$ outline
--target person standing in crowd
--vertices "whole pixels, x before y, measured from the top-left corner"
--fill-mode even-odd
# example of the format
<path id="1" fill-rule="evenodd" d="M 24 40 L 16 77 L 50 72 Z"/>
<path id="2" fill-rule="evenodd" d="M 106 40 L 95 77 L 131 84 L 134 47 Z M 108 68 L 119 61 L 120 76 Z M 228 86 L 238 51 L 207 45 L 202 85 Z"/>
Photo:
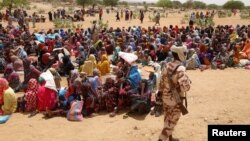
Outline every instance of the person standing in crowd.
<path id="1" fill-rule="evenodd" d="M 162 93 L 163 106 L 164 114 L 164 126 L 158 141 L 168 140 L 169 138 L 169 141 L 176 141 L 179 139 L 174 139 L 172 136 L 173 131 L 181 115 L 181 112 L 180 105 L 174 97 L 174 93 L 172 92 L 173 88 L 178 89 L 177 91 L 180 97 L 183 98 L 185 97 L 185 93 L 190 89 L 191 82 L 187 74 L 186 73 L 186 68 L 182 65 L 186 58 L 186 52 L 187 48 L 179 41 L 177 44 L 172 46 L 171 49 L 172 54 L 174 59 L 172 62 L 166 64 L 163 69 L 161 78 L 159 91 Z"/>
<path id="2" fill-rule="evenodd" d="M 133 11 L 131 9 L 130 14 L 130 20 L 132 20 L 133 16 Z"/>
<path id="3" fill-rule="evenodd" d="M 140 10 L 140 19 L 141 23 L 143 23 L 144 15 L 143 10 Z"/>
<path id="4" fill-rule="evenodd" d="M 102 20 L 103 13 L 103 9 L 101 7 L 99 10 L 99 20 Z"/>
<path id="5" fill-rule="evenodd" d="M 53 15 L 54 19 L 57 19 L 57 14 L 54 10 Z"/>
<path id="6" fill-rule="evenodd" d="M 127 8 L 125 11 L 125 21 L 128 21 L 129 19 L 129 10 Z"/>
<path id="7" fill-rule="evenodd" d="M 191 27 L 193 27 L 195 20 L 195 18 L 199 17 L 199 14 L 195 15 L 194 11 L 191 15 L 189 23 L 190 28 Z"/>
<path id="8" fill-rule="evenodd" d="M 53 20 L 52 16 L 53 18 L 52 13 L 50 10 L 48 13 L 49 17 L 49 21 L 52 21 Z"/>
<path id="9" fill-rule="evenodd" d="M 35 23 L 36 25 L 36 14 L 35 11 L 32 15 L 32 20 L 33 28 L 37 27 L 36 26 Z"/>
<path id="10" fill-rule="evenodd" d="M 117 11 L 116 17 L 116 21 L 120 21 L 119 11 Z"/>
<path id="11" fill-rule="evenodd" d="M 160 26 L 160 13 L 158 11 L 155 18 L 156 20 L 155 26 L 158 25 Z"/>

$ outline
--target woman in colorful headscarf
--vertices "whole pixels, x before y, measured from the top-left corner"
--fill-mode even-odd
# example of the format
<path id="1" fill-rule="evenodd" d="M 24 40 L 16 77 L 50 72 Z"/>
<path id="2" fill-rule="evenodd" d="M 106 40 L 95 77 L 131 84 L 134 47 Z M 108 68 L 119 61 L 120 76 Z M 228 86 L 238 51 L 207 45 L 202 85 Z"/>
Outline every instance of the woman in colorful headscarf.
<path id="1" fill-rule="evenodd" d="M 105 49 L 106 49 L 108 55 L 112 55 L 114 50 L 114 46 L 112 44 L 110 40 L 108 40 L 105 45 Z"/>
<path id="2" fill-rule="evenodd" d="M 13 54 L 10 58 L 13 65 L 15 71 L 23 71 L 23 61 L 21 59 L 14 55 Z"/>
<path id="3" fill-rule="evenodd" d="M 240 50 L 241 46 L 238 44 L 237 43 L 234 49 L 233 60 L 234 65 L 238 66 L 237 65 L 239 64 L 240 60 Z"/>
<path id="4" fill-rule="evenodd" d="M 219 53 L 213 58 L 212 63 L 212 69 L 217 69 L 217 68 L 221 69 L 225 69 L 227 67 L 227 63 L 229 58 L 229 53 L 228 55 L 227 48 L 225 47 L 221 47 L 221 49 Z"/>
<path id="5" fill-rule="evenodd" d="M 124 74 L 123 70 L 119 70 L 116 75 L 116 79 L 115 86 L 118 90 L 118 101 L 117 108 L 118 108 L 116 112 L 118 112 L 118 111 L 123 109 L 131 105 L 130 96 L 129 98 L 131 87 L 129 81 L 127 81 L 125 77 L 126 77 L 125 72 Z"/>
<path id="6" fill-rule="evenodd" d="M 7 79 L 8 79 L 11 73 L 15 71 L 14 70 L 12 64 L 8 64 L 5 69 L 4 74 L 4 78 Z"/>
<path id="7" fill-rule="evenodd" d="M 92 61 L 93 65 L 94 63 L 94 67 L 95 69 L 97 64 L 96 63 L 96 58 L 94 54 L 90 54 L 88 60 Z"/>
<path id="8" fill-rule="evenodd" d="M 96 67 L 96 60 L 94 55 L 92 54 L 91 54 L 88 59 L 89 60 L 85 61 L 83 65 L 81 67 L 80 65 L 79 72 L 85 72 L 88 76 L 92 76 L 93 75 L 93 71 Z"/>
<path id="9" fill-rule="evenodd" d="M 37 106 L 37 99 L 38 85 L 39 87 L 37 80 L 35 79 L 30 79 L 28 83 L 28 85 L 26 93 L 24 95 L 26 102 L 25 107 L 25 111 L 28 112 L 32 112 L 36 110 Z"/>
<path id="10" fill-rule="evenodd" d="M 141 76 L 138 70 L 138 67 L 136 65 L 132 65 L 130 68 L 129 72 L 128 73 L 128 78 L 130 82 L 132 88 L 134 89 L 138 88 L 141 80 Z"/>
<path id="11" fill-rule="evenodd" d="M 63 64 L 61 65 L 61 69 L 59 73 L 62 75 L 69 75 L 72 69 L 73 71 L 74 69 L 74 65 L 73 65 L 69 56 L 64 56 L 63 59 Z"/>
<path id="12" fill-rule="evenodd" d="M 9 85 L 15 92 L 18 92 L 20 90 L 21 86 L 21 81 L 18 73 L 14 71 L 14 72 L 11 73 L 8 79 Z"/>
<path id="13" fill-rule="evenodd" d="M 250 40 L 247 40 L 245 43 L 245 45 L 243 49 L 240 53 L 241 58 L 244 59 L 250 59 Z"/>
<path id="14" fill-rule="evenodd" d="M 103 86 L 103 91 L 102 102 L 103 100 L 105 104 L 101 104 L 101 108 L 105 108 L 107 112 L 112 112 L 111 115 L 111 116 L 115 116 L 116 111 L 117 113 L 118 100 L 119 90 L 115 85 L 115 81 L 111 78 L 107 78 L 106 81 Z"/>
<path id="15" fill-rule="evenodd" d="M 132 106 L 131 104 L 130 110 L 127 114 L 133 113 L 137 113 L 143 115 L 141 114 L 145 114 L 149 112 L 151 107 L 151 94 L 152 94 L 148 86 L 148 81 L 145 79 L 140 82 L 137 90 L 135 94 L 134 92 L 131 96 Z"/>
<path id="16" fill-rule="evenodd" d="M 100 88 L 102 84 L 102 80 L 100 75 L 100 71 L 98 69 L 94 69 L 93 73 L 93 77 L 89 77 L 89 81 L 94 92 L 97 93 L 99 86 Z"/>
<path id="17" fill-rule="evenodd" d="M 18 73 L 14 71 L 14 69 L 12 65 L 7 65 L 4 73 L 4 78 L 9 82 L 9 86 L 16 92 L 20 89 L 21 83 L 21 81 Z"/>
<path id="18" fill-rule="evenodd" d="M 45 79 L 43 77 L 39 77 L 39 81 L 40 85 L 38 89 L 37 94 L 38 101 L 37 106 L 39 111 L 52 110 L 54 110 L 56 108 L 57 100 L 57 92 L 54 90 L 50 88 L 48 88 L 46 87 L 46 83 L 48 83 L 48 79 L 46 82 Z"/>
<path id="19" fill-rule="evenodd" d="M 112 59 L 110 60 L 114 63 L 117 62 L 118 58 L 119 58 L 119 54 L 118 54 L 121 50 L 121 49 L 118 45 L 115 49 L 115 51 L 113 55 L 112 54 Z"/>
<path id="20" fill-rule="evenodd" d="M 17 107 L 17 99 L 15 93 L 11 87 L 9 87 L 8 81 L 6 79 L 2 78 L 0 78 L 0 105 L 2 105 L 1 109 L 0 110 L 0 115 L 3 114 L 8 115 L 14 113 Z"/>
<path id="21" fill-rule="evenodd" d="M 97 66 L 97 67 L 100 71 L 102 76 L 107 74 L 110 73 L 110 65 L 108 59 L 106 55 L 102 55 L 101 61 Z"/>
<path id="22" fill-rule="evenodd" d="M 23 85 L 22 83 L 24 89 L 26 89 L 27 85 L 29 80 L 33 78 L 38 80 L 39 76 L 40 76 L 41 72 L 32 65 L 31 66 L 31 62 L 30 59 L 26 58 L 23 60 L 24 70 L 24 80 Z"/>
<path id="23" fill-rule="evenodd" d="M 3 105 L 3 98 L 4 92 L 7 88 L 7 84 L 8 84 L 7 80 L 3 78 L 0 78 L 0 105 Z"/>
<path id="24" fill-rule="evenodd" d="M 53 75 L 57 90 L 60 90 L 61 86 L 61 82 L 62 80 L 60 75 L 57 70 L 53 68 L 49 68 L 49 70 L 51 73 Z"/>
<path id="25" fill-rule="evenodd" d="M 187 69 L 192 70 L 200 67 L 201 63 L 200 62 L 197 54 L 195 50 L 196 49 L 190 49 L 187 56 L 187 63 L 186 61 L 187 64 L 186 65 Z"/>
<path id="26" fill-rule="evenodd" d="M 89 76 L 93 75 L 93 63 L 90 61 L 85 61 L 84 63 L 79 69 L 80 72 L 84 72 L 85 73 Z"/>
<path id="27" fill-rule="evenodd" d="M 78 71 L 78 70 L 75 69 L 71 71 L 70 74 L 68 81 L 68 85 L 70 88 L 70 84 L 71 86 L 74 82 L 76 78 L 77 79 L 80 75 Z"/>
<path id="28" fill-rule="evenodd" d="M 90 115 L 92 113 L 97 110 L 97 106 L 95 101 L 97 100 L 97 95 L 92 88 L 90 83 L 88 82 L 86 82 L 82 83 L 82 79 L 81 78 L 77 78 L 74 83 L 74 86 L 76 95 L 81 95 L 83 99 L 84 103 L 83 108 L 83 115 L 86 116 Z"/>
<path id="29" fill-rule="evenodd" d="M 18 51 L 17 54 L 19 58 L 23 59 L 27 57 L 27 53 L 24 49 L 23 47 L 18 47 Z"/>

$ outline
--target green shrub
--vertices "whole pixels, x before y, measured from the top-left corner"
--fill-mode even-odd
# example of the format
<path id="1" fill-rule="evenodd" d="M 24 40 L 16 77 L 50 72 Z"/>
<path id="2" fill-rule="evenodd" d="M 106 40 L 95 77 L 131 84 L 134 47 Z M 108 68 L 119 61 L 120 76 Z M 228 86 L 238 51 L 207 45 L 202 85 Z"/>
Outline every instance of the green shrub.
<path id="1" fill-rule="evenodd" d="M 218 12 L 218 18 L 223 18 L 227 17 L 227 13 L 223 11 L 219 11 L 221 12 Z"/>
<path id="2" fill-rule="evenodd" d="M 241 11 L 240 15 L 241 19 L 250 19 L 250 11 L 248 10 L 244 10 L 242 11 Z"/>
<path id="3" fill-rule="evenodd" d="M 74 24 L 71 20 L 63 19 L 56 19 L 52 22 L 54 23 L 54 27 L 57 28 L 69 28 L 67 29 L 71 28 L 70 29 L 74 28 Z"/>
<path id="4" fill-rule="evenodd" d="M 230 11 L 228 11 L 227 14 L 228 17 L 231 17 L 232 16 L 232 12 Z"/>
<path id="5" fill-rule="evenodd" d="M 207 18 L 209 19 L 201 19 L 203 20 L 199 19 L 201 20 L 196 20 L 196 24 L 199 26 L 206 27 L 210 26 L 214 26 L 215 24 L 215 23 L 212 18 Z"/>

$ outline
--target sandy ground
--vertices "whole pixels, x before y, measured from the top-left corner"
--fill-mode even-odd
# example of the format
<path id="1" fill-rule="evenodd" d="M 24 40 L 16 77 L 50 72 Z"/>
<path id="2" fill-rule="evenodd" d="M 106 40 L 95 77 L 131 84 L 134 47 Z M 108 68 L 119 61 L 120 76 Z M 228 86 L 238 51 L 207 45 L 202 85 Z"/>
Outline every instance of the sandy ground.
<path id="1" fill-rule="evenodd" d="M 247 84 L 250 80 L 249 71 L 242 69 L 227 69 L 222 71 L 218 70 L 214 70 L 202 72 L 198 71 L 187 71 L 192 81 L 192 88 L 190 92 L 188 92 L 188 106 L 189 114 L 181 118 L 175 130 L 174 135 L 177 136 L 184 141 L 207 141 L 207 124 L 249 124 L 250 120 L 250 111 L 249 102 L 250 98 L 249 94 L 250 88 Z M 11 119 L 5 124 L 1 125 L 1 130 L 0 134 L 1 138 L 10 141 L 18 140 L 19 141 L 31 141 L 35 140 L 48 141 L 70 140 L 81 141 L 113 141 L 117 140 L 122 141 L 156 141 L 158 136 L 161 131 L 163 123 L 163 116 L 157 118 L 150 115 L 131 117 L 123 119 L 124 112 L 111 119 L 106 113 L 94 114 L 92 117 L 86 118 L 81 122 L 70 122 L 65 118 L 58 117 L 46 120 L 45 120 L 41 114 L 31 118 L 26 115 L 17 113 L 12 115 Z"/>
<path id="2" fill-rule="evenodd" d="M 207 124 L 249 124 L 250 120 L 250 109 L 249 104 L 250 98 L 249 94 L 250 88 L 248 85 L 250 78 L 248 70 L 240 69 L 227 69 L 222 71 L 218 70 L 211 70 L 203 72 L 198 71 L 187 71 L 192 81 L 192 88 L 190 92 L 188 92 L 188 106 L 189 114 L 181 118 L 173 135 L 177 136 L 184 141 L 207 141 Z M 47 120 L 43 119 L 43 115 L 39 114 L 34 117 L 30 118 L 26 115 L 18 113 L 14 113 L 8 123 L 0 125 L 0 138 L 6 141 L 12 141 L 16 140 L 21 141 L 32 141 L 36 140 L 45 141 L 73 141 L 113 141 L 117 140 L 122 141 L 156 141 L 161 131 L 163 124 L 163 116 L 157 118 L 150 115 L 131 117 L 123 119 L 124 112 L 111 119 L 106 113 L 96 114 L 91 117 L 85 119 L 81 122 L 70 122 L 65 118 L 58 117 Z M 145 27 L 155 25 L 146 18 L 144 24 L 140 24 L 139 20 L 133 20 L 129 22 L 122 21 L 116 23 L 114 14 L 108 15 L 104 14 L 104 20 L 109 20 L 111 26 L 126 26 L 141 25 Z M 248 24 L 250 20 L 242 20 L 237 16 L 230 19 L 228 18 L 221 19 L 215 18 L 216 24 Z M 183 14 L 170 14 L 168 19 L 162 19 L 161 23 L 165 25 L 174 24 L 179 24 Z M 52 23 L 45 23 L 36 25 L 41 29 L 44 28 L 46 29 L 54 27 Z M 87 18 L 85 22 L 82 23 L 84 27 L 88 27 L 94 18 Z M 40 4 L 39 7 L 49 10 L 52 8 L 47 5 Z M 63 83 L 66 84 L 64 79 Z"/>

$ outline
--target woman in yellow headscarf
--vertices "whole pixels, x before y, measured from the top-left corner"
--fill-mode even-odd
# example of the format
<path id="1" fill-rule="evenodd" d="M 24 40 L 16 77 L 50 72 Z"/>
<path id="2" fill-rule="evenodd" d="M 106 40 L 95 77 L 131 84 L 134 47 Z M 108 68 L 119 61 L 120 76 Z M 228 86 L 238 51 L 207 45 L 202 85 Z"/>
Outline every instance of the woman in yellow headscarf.
<path id="1" fill-rule="evenodd" d="M 96 59 L 94 55 L 92 54 L 91 54 L 88 59 L 88 60 L 84 62 L 84 64 L 80 66 L 79 71 L 80 72 L 85 72 L 88 76 L 92 76 L 93 75 L 93 71 L 96 67 Z"/>
<path id="2" fill-rule="evenodd" d="M 107 55 L 103 54 L 105 55 L 102 55 L 101 62 L 97 64 L 97 67 L 101 73 L 101 75 L 105 75 L 109 73 L 110 73 L 110 63 L 109 63 Z"/>
<path id="3" fill-rule="evenodd" d="M 96 59 L 94 55 L 92 54 L 91 53 L 88 59 L 90 62 L 91 60 L 94 65 L 94 68 L 96 68 Z"/>
<path id="4" fill-rule="evenodd" d="M 1 106 L 2 104 L 2 107 L 0 107 L 0 115 L 2 114 L 6 115 L 10 115 L 10 114 L 14 113 L 17 107 L 17 101 L 16 94 L 15 94 L 13 89 L 10 87 L 9 86 L 8 81 L 6 79 L 2 78 L 0 78 L 0 94 L 1 102 L 2 102 L 4 103 L 0 103 Z"/>

